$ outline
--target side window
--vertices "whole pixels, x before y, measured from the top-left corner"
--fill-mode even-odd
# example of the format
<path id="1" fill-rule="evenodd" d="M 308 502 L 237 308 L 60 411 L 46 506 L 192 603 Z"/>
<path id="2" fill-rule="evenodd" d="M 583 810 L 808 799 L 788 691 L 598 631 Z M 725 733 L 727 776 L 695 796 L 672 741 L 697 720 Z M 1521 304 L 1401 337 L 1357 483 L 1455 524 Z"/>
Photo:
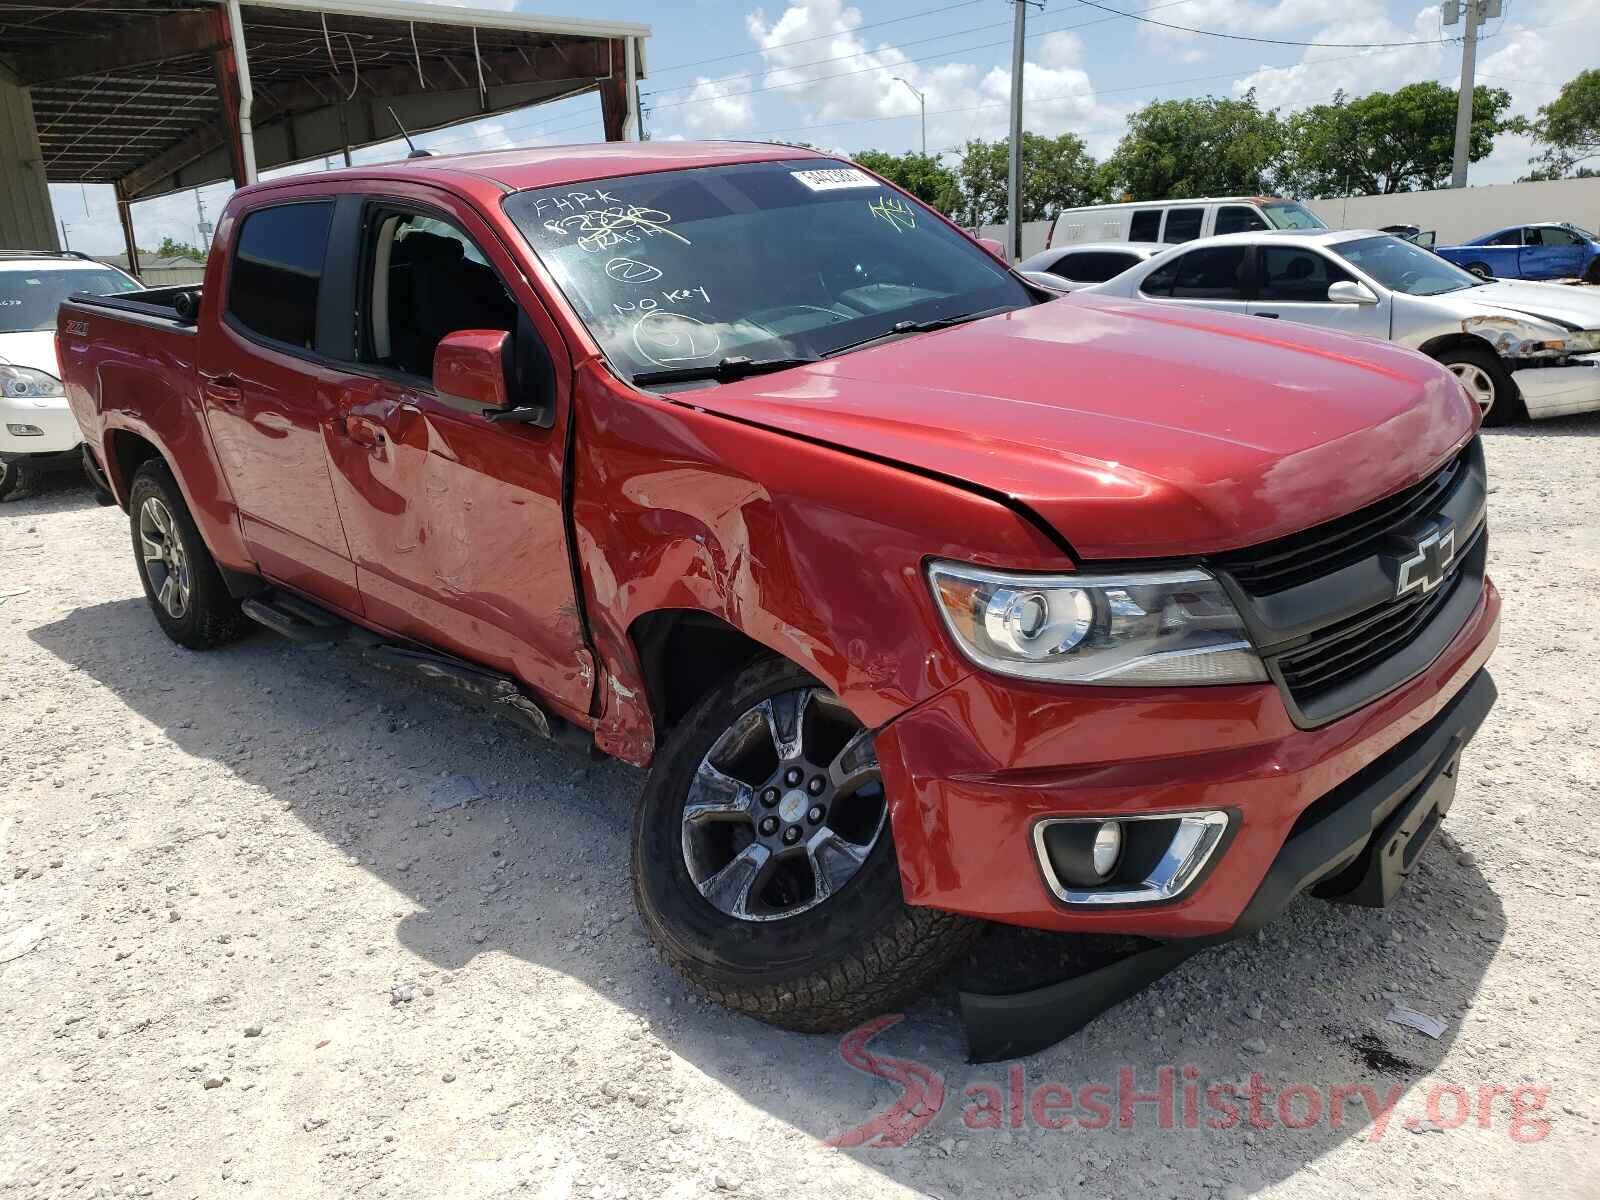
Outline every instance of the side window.
<path id="1" fill-rule="evenodd" d="M 370 326 L 366 332 L 366 360 L 431 380 L 434 351 L 447 334 L 464 329 L 515 330 L 517 306 L 479 249 L 464 232 L 446 221 L 412 212 L 378 211 L 369 225 L 371 274 L 368 284 Z"/>
<path id="2" fill-rule="evenodd" d="M 1218 235 L 1269 229 L 1267 223 L 1255 209 L 1241 205 L 1225 205 L 1218 208 L 1215 223 L 1214 233 Z"/>
<path id="3" fill-rule="evenodd" d="M 1262 281 L 1259 299 L 1283 302 L 1327 302 L 1329 286 L 1335 282 L 1350 281 L 1352 277 L 1320 254 L 1300 247 L 1273 245 L 1261 247 Z"/>
<path id="4" fill-rule="evenodd" d="M 249 212 L 243 218 L 230 273 L 227 312 L 245 328 L 263 337 L 303 349 L 314 349 L 318 296 L 333 209 L 331 201 L 281 205 Z"/>
<path id="5" fill-rule="evenodd" d="M 1178 262 L 1170 262 L 1149 274 L 1140 285 L 1140 293 L 1152 296 L 1171 296 L 1178 271 Z"/>
<path id="6" fill-rule="evenodd" d="M 1502 232 L 1489 239 L 1485 244 L 1496 246 L 1520 246 L 1522 242 L 1522 229 L 1510 229 Z"/>
<path id="7" fill-rule="evenodd" d="M 1159 235 L 1162 213 L 1160 209 L 1135 210 L 1131 218 L 1127 240 L 1138 242 L 1154 242 L 1159 240 Z"/>
<path id="8" fill-rule="evenodd" d="M 1548 246 L 1571 246 L 1580 244 L 1579 239 L 1570 231 L 1560 227 L 1548 226 L 1540 229 L 1541 244 Z"/>
<path id="9" fill-rule="evenodd" d="M 1161 240 L 1167 243 L 1180 243 L 1197 238 L 1200 234 L 1204 209 L 1200 207 L 1192 208 L 1176 208 L 1168 210 L 1165 226 Z"/>
<path id="10" fill-rule="evenodd" d="M 1214 300 L 1241 300 L 1243 296 L 1242 277 L 1248 247 L 1231 245 L 1198 249 L 1180 257 L 1176 264 L 1177 270 L 1171 293 L 1174 298 Z"/>
<path id="11" fill-rule="evenodd" d="M 1103 283 L 1114 275 L 1120 275 L 1139 260 L 1128 254 L 1121 254 L 1108 250 L 1086 250 L 1078 254 L 1067 254 L 1049 272 L 1077 283 Z"/>

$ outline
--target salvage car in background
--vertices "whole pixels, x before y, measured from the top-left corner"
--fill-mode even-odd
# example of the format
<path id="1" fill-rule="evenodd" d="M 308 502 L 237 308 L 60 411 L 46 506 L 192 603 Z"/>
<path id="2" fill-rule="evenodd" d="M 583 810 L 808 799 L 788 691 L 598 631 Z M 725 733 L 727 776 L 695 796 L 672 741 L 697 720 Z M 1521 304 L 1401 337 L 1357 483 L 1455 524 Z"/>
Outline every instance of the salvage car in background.
<path id="1" fill-rule="evenodd" d="M 1451 369 L 1482 410 L 1486 423 L 1503 423 L 1524 415 L 1540 418 L 1600 409 L 1600 294 L 1548 283 L 1486 281 L 1405 240 L 1371 230 L 1278 232 L 1230 235 L 1186 244 L 1079 295 L 1105 294 L 1297 322 L 1390 341 L 1423 351 Z"/>
<path id="2" fill-rule="evenodd" d="M 1572 224 L 1551 222 L 1512 227 L 1496 231 L 1465 244 L 1435 248 L 1439 255 L 1483 278 L 1525 279 L 1540 280 L 1581 278 L 1592 284 L 1600 283 L 1600 237 Z"/>
<path id="3" fill-rule="evenodd" d="M 0 252 L 0 501 L 23 488 L 35 473 L 76 467 L 86 462 L 81 452 L 82 436 L 69 408 L 60 377 L 55 344 L 56 316 L 60 303 L 74 291 L 100 295 L 134 291 L 141 286 L 137 280 L 119 270 L 78 254 L 50 252 Z"/>
<path id="4" fill-rule="evenodd" d="M 1101 242 L 1068 245 L 1042 251 L 1019 262 L 1014 269 L 1034 284 L 1057 291 L 1070 292 L 1097 283 L 1107 281 L 1165 251 L 1170 247 L 1154 243 Z"/>

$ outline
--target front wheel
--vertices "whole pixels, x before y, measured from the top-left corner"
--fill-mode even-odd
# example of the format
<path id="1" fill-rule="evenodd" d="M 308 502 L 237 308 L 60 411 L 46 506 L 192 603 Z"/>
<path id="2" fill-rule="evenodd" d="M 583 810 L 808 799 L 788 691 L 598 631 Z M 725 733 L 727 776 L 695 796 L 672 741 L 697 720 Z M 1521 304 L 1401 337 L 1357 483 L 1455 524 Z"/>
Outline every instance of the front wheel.
<path id="1" fill-rule="evenodd" d="M 0 460 L 0 501 L 6 500 L 15 494 L 25 490 L 28 485 L 27 473 L 21 462 Z"/>
<path id="2" fill-rule="evenodd" d="M 761 658 L 709 693 L 667 739 L 634 813 L 632 854 L 635 901 L 648 930 L 670 963 L 693 985 L 726 1006 L 783 1027 L 808 1031 L 841 1029 L 894 1007 L 926 990 L 973 944 L 983 922 L 905 903 L 889 829 L 888 808 L 871 736 L 833 694 L 788 661 Z"/>
<path id="3" fill-rule="evenodd" d="M 1483 424 L 1487 426 L 1505 425 L 1527 414 L 1515 383 L 1499 357 L 1491 350 L 1472 347 L 1457 347 L 1438 353 L 1437 360 L 1454 374 L 1467 394 L 1480 408 Z"/>

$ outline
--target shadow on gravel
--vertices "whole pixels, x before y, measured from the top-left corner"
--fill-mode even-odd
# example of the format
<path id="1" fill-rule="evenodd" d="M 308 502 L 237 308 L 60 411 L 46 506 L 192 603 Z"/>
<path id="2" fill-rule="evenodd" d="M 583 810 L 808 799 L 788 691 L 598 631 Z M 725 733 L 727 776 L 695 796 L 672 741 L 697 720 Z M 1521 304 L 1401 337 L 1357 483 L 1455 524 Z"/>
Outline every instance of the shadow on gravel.
<path id="1" fill-rule="evenodd" d="M 17 520 L 83 509 L 92 509 L 99 506 L 93 491 L 80 471 L 70 470 L 32 476 L 24 489 L 0 503 L 0 521 Z"/>
<path id="2" fill-rule="evenodd" d="M 777 1119 L 822 1140 L 843 1135 L 856 1159 L 903 1185 L 939 1196 L 1246 1194 L 1294 1175 L 1343 1140 L 1383 1138 L 1381 1154 L 1404 1155 L 1406 1139 L 1427 1133 L 1428 1097 L 1410 1084 L 1440 1064 L 1504 934 L 1501 906 L 1469 859 L 1437 839 L 1396 905 L 1387 911 L 1298 903 L 1262 935 L 1207 951 L 1065 1043 L 1019 1063 L 969 1066 L 947 988 L 870 1039 L 793 1035 L 698 1002 L 652 953 L 634 916 L 627 879 L 629 809 L 643 776 L 615 762 L 599 763 L 524 737 L 514 729 L 366 664 L 355 652 L 307 650 L 262 634 L 223 652 L 193 655 L 171 646 L 160 634 L 142 599 L 87 607 L 31 632 L 35 642 L 99 682 L 186 752 L 224 766 L 414 905 L 393 934 L 429 965 L 458 971 L 479 955 L 514 955 L 544 971 L 559 971 L 645 1021 L 677 1056 Z M 1069 939 L 997 928 L 980 955 L 992 979 L 1010 965 L 1024 986 L 1040 962 L 1075 954 Z M 610 1081 L 547 1075 L 528 1084 L 570 1092 L 575 1104 L 625 1103 L 631 1089 L 657 1086 L 647 1075 Z M 505 1021 L 559 1043 L 583 1034 L 509 993 Z M 1385 1020 L 1393 998 L 1443 1019 L 1441 1040 Z M 1479 787 L 1469 750 L 1458 805 L 1472 805 Z M 1517 1081 L 1449 1079 L 1467 1090 L 1470 1125 L 1480 1086 Z M 1508 1102 L 1497 1101 L 1491 1131 L 1475 1136 L 1505 1138 Z M 1452 1123 L 1459 1114 L 1450 1096 L 1431 1115 Z M 1368 1107 L 1399 1106 L 1376 1124 Z M 718 1114 L 694 1110 L 686 1118 L 715 1124 Z M 625 1098 L 609 1101 L 599 1088 L 608 1081 Z"/>
<path id="3" fill-rule="evenodd" d="M 1507 425 L 1483 429 L 1484 436 L 1492 440 L 1509 439 L 1535 439 L 1547 437 L 1577 437 L 1600 438 L 1600 411 L 1535 421 L 1527 420 Z"/>

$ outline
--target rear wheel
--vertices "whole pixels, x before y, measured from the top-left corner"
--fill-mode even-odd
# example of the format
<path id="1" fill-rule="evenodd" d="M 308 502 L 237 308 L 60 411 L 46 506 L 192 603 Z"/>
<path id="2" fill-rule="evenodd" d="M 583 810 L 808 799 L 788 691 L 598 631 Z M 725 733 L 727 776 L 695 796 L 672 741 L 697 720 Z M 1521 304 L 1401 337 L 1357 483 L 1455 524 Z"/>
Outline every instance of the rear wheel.
<path id="1" fill-rule="evenodd" d="M 1465 269 L 1479 278 L 1487 280 L 1493 278 L 1492 272 L 1488 264 L 1480 262 L 1476 262 L 1467 265 Z"/>
<path id="2" fill-rule="evenodd" d="M 704 698 L 667 740 L 634 813 L 633 870 L 636 903 L 650 933 L 669 961 L 690 983 L 728 1007 L 784 1027 L 812 1031 L 844 1028 L 897 1005 L 927 989 L 966 951 L 983 928 L 983 922 L 904 903 L 890 834 L 886 799 L 871 736 L 834 695 L 798 668 L 782 660 L 762 659 L 744 668 Z"/>
<path id="3" fill-rule="evenodd" d="M 1466 392 L 1480 408 L 1484 424 L 1489 426 L 1504 425 L 1525 416 L 1525 410 L 1515 383 L 1499 357 L 1490 350 L 1471 347 L 1455 347 L 1439 353 L 1436 358 L 1454 374 Z"/>
<path id="4" fill-rule="evenodd" d="M 202 539 L 173 476 L 163 461 L 152 459 L 138 469 L 131 488 L 129 509 L 133 543 L 140 580 L 159 624 L 172 641 L 191 649 L 207 649 L 237 640 L 248 626 Z"/>
<path id="5" fill-rule="evenodd" d="M 1600 257 L 1596 257 L 1590 263 L 1585 273 L 1584 278 L 1585 282 L 1591 285 L 1600 286 Z"/>

